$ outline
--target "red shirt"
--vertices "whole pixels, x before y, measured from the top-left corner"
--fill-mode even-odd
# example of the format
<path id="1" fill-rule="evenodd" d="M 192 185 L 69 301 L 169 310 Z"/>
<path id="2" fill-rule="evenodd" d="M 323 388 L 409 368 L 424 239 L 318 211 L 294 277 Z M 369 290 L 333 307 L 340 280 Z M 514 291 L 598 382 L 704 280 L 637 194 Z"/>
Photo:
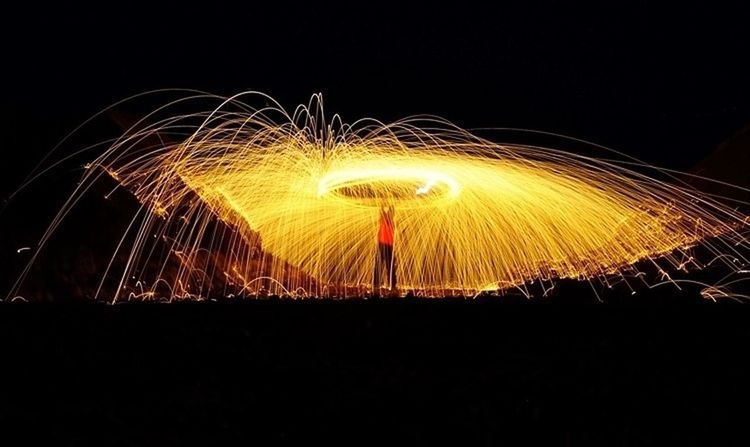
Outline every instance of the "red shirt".
<path id="1" fill-rule="evenodd" d="M 386 216 L 381 216 L 378 234 L 378 241 L 380 244 L 393 245 L 394 241 L 394 235 L 393 224 L 392 219 Z"/>

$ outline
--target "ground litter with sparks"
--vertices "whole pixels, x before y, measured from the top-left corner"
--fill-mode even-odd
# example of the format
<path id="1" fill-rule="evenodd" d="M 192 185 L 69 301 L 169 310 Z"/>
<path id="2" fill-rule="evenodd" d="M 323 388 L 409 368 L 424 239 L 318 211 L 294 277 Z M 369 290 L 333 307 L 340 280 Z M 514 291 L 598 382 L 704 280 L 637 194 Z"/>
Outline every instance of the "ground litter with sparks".
<path id="1" fill-rule="evenodd" d="M 739 232 L 745 216 L 685 185 L 658 180 L 618 164 L 541 147 L 493 143 L 436 118 L 408 119 L 387 125 L 368 119 L 347 126 L 337 117 L 326 123 L 319 96 L 290 115 L 279 106 L 253 109 L 233 97 L 209 112 L 141 121 L 91 165 L 101 167 L 141 201 L 147 212 L 131 229 L 134 235 L 128 262 L 118 290 L 134 290 L 133 278 L 143 292 L 144 284 L 168 285 L 171 296 L 201 296 L 228 293 L 227 284 L 219 292 L 213 285 L 217 277 L 242 290 L 256 290 L 261 286 L 319 296 L 325 288 L 354 288 L 353 294 L 369 293 L 376 259 L 379 210 L 385 206 L 394 210 L 395 264 L 400 289 L 440 295 L 454 289 L 467 293 L 513 287 L 539 279 L 572 278 L 583 280 L 621 274 L 639 261 L 648 260 L 682 268 L 693 260 L 688 251 L 698 244 L 717 255 L 736 252 L 736 246 L 746 241 Z M 163 271 L 150 278 L 143 278 L 144 264 L 156 260 L 150 245 L 154 239 L 168 241 L 169 256 L 180 260 L 180 269 L 168 278 Z"/>

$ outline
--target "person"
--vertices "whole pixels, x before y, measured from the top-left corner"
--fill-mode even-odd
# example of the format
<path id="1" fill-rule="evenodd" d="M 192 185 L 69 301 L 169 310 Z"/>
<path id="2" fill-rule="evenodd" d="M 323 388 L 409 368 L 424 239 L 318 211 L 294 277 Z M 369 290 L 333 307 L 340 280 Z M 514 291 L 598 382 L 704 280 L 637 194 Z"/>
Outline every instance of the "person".
<path id="1" fill-rule="evenodd" d="M 393 250 L 394 244 L 393 208 L 389 206 L 380 207 L 380 214 L 378 236 L 378 247 L 373 278 L 373 295 L 379 295 L 381 282 L 381 277 L 384 270 L 386 272 L 391 293 L 395 293 L 396 289 L 396 278 L 394 252 Z"/>

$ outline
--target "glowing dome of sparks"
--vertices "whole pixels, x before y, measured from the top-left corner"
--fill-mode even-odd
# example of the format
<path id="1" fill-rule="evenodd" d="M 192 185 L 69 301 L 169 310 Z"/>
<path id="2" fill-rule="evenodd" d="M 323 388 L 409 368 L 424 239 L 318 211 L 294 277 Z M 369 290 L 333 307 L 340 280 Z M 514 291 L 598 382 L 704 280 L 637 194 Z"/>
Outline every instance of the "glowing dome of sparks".
<path id="1" fill-rule="evenodd" d="M 143 220 L 124 279 L 142 268 L 151 233 L 169 242 L 170 256 L 179 258 L 182 266 L 173 278 L 150 278 L 150 283 L 168 282 L 173 295 L 207 296 L 217 276 L 240 288 L 252 288 L 257 278 L 265 278 L 285 290 L 319 294 L 325 287 L 353 288 L 362 294 L 372 283 L 376 254 L 379 211 L 384 205 L 394 210 L 395 264 L 400 289 L 429 291 L 438 296 L 449 290 L 473 291 L 512 287 L 538 279 L 571 278 L 586 279 L 619 274 L 637 261 L 661 259 L 672 266 L 684 266 L 690 247 L 700 243 L 717 254 L 743 240 L 737 231 L 745 217 L 690 188 L 659 181 L 613 163 L 544 148 L 493 143 L 438 120 L 407 120 L 388 125 L 365 119 L 352 126 L 324 122 L 320 104 L 299 108 L 291 117 L 279 107 L 229 109 L 234 99 L 208 113 L 166 118 L 130 131 L 92 165 L 101 166 L 149 207 L 150 214 Z M 185 125 L 185 119 L 199 118 L 199 124 Z"/>
<path id="2" fill-rule="evenodd" d="M 374 144 L 342 142 L 325 150 L 291 138 L 274 148 L 223 145 L 221 158 L 215 160 L 200 150 L 213 146 L 204 140 L 180 161 L 190 167 L 175 170 L 186 186 L 200 195 L 214 213 L 234 222 L 238 218 L 259 235 L 264 249 L 324 282 L 366 284 L 371 281 L 379 206 L 390 205 L 395 209 L 397 275 L 405 287 L 478 289 L 499 284 L 514 285 L 539 277 L 586 277 L 613 271 L 620 266 L 688 246 L 718 228 L 695 228 L 698 216 L 676 207 L 672 198 L 664 200 L 642 191 L 632 180 L 582 166 L 499 156 L 497 148 L 488 148 L 487 154 L 476 153 L 476 146 L 450 141 L 433 142 L 430 146 L 408 147 L 394 141 L 376 140 Z"/>

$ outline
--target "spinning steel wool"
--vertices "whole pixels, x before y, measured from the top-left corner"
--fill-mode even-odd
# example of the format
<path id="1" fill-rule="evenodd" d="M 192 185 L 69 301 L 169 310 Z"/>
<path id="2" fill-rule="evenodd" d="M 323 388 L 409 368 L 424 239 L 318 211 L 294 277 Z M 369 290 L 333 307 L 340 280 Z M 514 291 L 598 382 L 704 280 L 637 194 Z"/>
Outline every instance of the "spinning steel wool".
<path id="1" fill-rule="evenodd" d="M 387 125 L 368 119 L 347 126 L 337 117 L 326 123 L 318 96 L 290 115 L 277 106 L 253 109 L 233 97 L 211 112 L 146 119 L 130 130 L 91 165 L 86 178 L 92 179 L 105 170 L 145 206 L 130 228 L 132 240 L 118 249 L 129 252 L 126 271 L 120 273 L 119 295 L 193 297 L 257 291 L 262 283 L 274 293 L 324 294 L 335 289 L 339 294 L 360 295 L 371 291 L 379 211 L 383 207 L 394 209 L 394 259 L 400 289 L 440 296 L 453 291 L 472 294 L 485 289 L 504 289 L 540 279 L 571 278 L 586 280 L 621 275 L 639 261 L 652 260 L 677 268 L 698 264 L 688 253 L 697 244 L 718 255 L 735 252 L 735 245 L 745 243 L 740 233 L 745 217 L 694 189 L 655 179 L 618 164 L 540 147 L 494 143 L 435 118 L 409 119 Z M 162 268 L 145 278 L 146 264 L 166 265 L 167 259 L 179 259 L 179 267 L 168 276 Z M 167 244 L 166 254 L 159 255 L 154 247 L 157 242 Z"/>

